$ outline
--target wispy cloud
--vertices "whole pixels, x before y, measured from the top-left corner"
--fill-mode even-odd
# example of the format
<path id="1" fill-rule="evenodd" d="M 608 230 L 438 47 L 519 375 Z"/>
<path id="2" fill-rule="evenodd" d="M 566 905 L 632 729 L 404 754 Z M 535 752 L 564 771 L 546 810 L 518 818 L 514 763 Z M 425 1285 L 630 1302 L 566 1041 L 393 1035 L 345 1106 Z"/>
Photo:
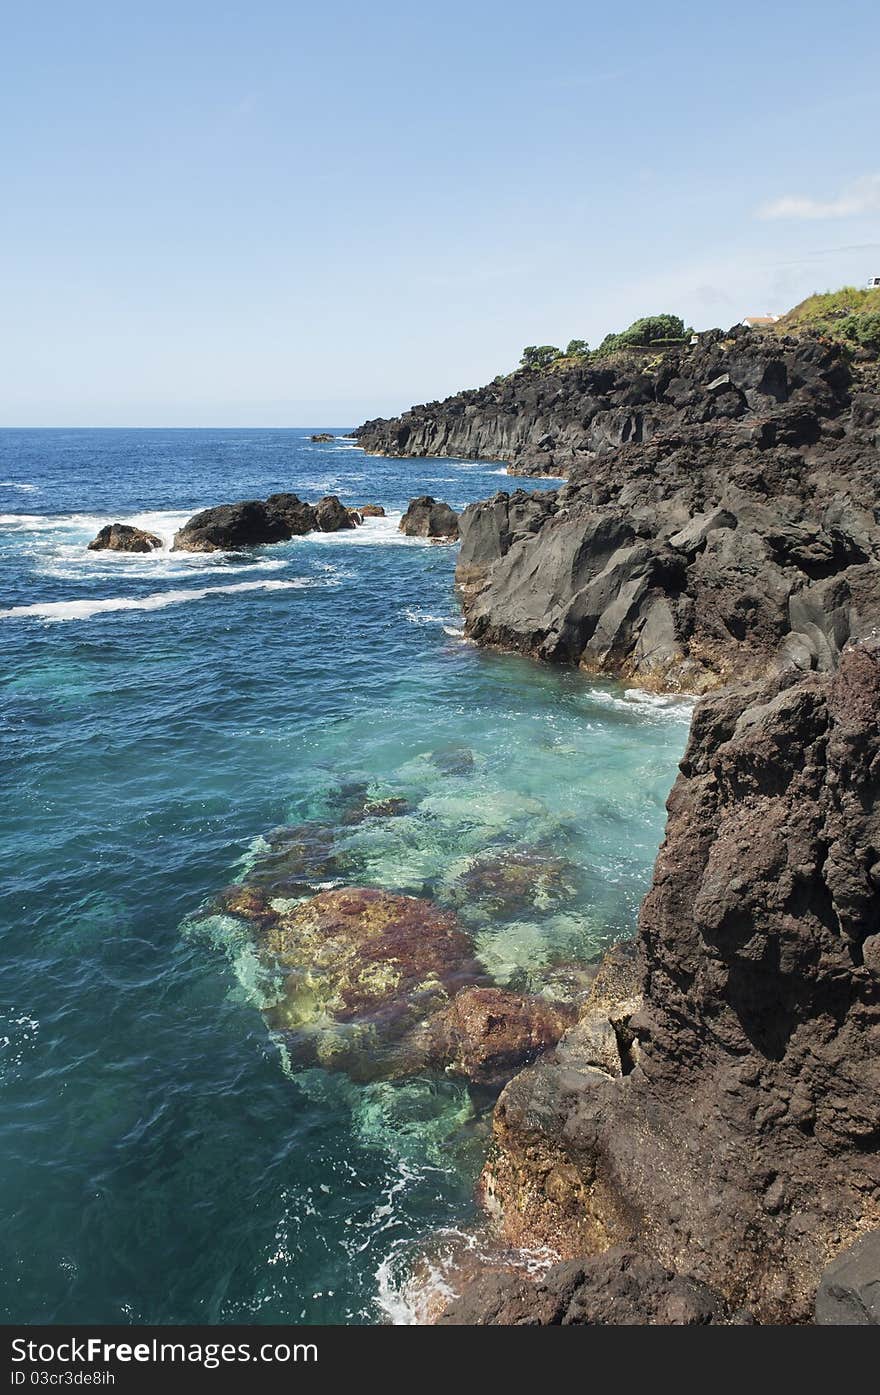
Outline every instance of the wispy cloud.
<path id="1" fill-rule="evenodd" d="M 764 205 L 757 210 L 757 217 L 763 220 L 791 219 L 798 220 L 845 219 L 880 212 L 880 174 L 870 174 L 855 181 L 844 188 L 836 197 L 819 199 L 795 195 L 787 195 Z"/>

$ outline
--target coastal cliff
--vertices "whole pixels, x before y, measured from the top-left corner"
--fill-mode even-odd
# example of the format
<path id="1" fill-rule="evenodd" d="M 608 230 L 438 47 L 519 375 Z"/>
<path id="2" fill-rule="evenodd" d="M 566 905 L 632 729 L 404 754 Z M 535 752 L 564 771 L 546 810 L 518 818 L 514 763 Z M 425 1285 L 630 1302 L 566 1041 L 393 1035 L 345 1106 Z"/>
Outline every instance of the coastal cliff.
<path id="1" fill-rule="evenodd" d="M 618 951 L 605 967 L 605 983 L 556 1051 L 518 1075 L 504 1090 L 495 1111 L 495 1151 L 483 1174 L 482 1196 L 503 1237 L 513 1246 L 546 1244 L 566 1259 L 633 1246 L 654 1264 L 713 1290 L 732 1313 L 743 1307 L 762 1323 L 808 1321 L 823 1268 L 834 1253 L 880 1223 L 880 937 L 877 932 L 880 903 L 880 643 L 849 646 L 835 674 L 785 675 L 764 685 L 744 685 L 707 698 L 698 706 L 679 777 L 670 796 L 668 830 L 640 916 L 636 965 Z M 479 1289 L 451 1309 L 456 1320 L 477 1320 L 487 1294 Z"/>
<path id="2" fill-rule="evenodd" d="M 691 426 L 749 424 L 757 428 L 769 419 L 780 419 L 781 434 L 805 437 L 815 430 L 815 417 L 832 415 L 845 406 L 850 374 L 840 348 L 814 337 L 758 339 L 740 328 L 724 334 L 717 329 L 695 337 L 697 342 L 666 351 L 621 352 L 604 361 L 566 361 L 551 370 L 523 369 L 478 389 L 462 392 L 441 401 L 415 406 L 397 418 L 366 421 L 352 435 L 370 453 L 394 456 L 459 456 L 506 461 L 510 474 L 565 476 L 626 445 L 639 445 Z"/>
<path id="3" fill-rule="evenodd" d="M 450 1304 L 445 1322 L 809 1322 L 827 1263 L 880 1224 L 880 935 L 880 642 L 880 525 L 876 508 L 880 437 L 880 389 L 876 361 L 815 334 L 800 339 L 716 332 L 647 364 L 517 375 L 499 384 L 360 429 L 365 448 L 401 454 L 487 454 L 536 473 L 565 472 L 568 481 L 555 491 L 501 493 L 464 511 L 456 577 L 468 635 L 473 641 L 657 688 L 708 694 L 697 706 L 633 953 L 622 947 L 609 954 L 579 1019 L 556 1047 L 510 1081 L 494 1109 L 494 1148 L 479 1187 L 484 1208 L 500 1238 L 513 1249 L 545 1246 L 565 1260 L 539 1283 L 511 1274 L 485 1274 Z"/>
<path id="4" fill-rule="evenodd" d="M 722 396 L 739 405 L 734 416 L 720 416 L 713 383 L 703 387 L 680 413 L 676 428 L 573 464 L 567 483 L 556 492 L 502 494 L 466 509 L 460 520 L 462 545 L 457 574 L 468 636 L 477 641 L 668 690 L 704 692 L 734 678 L 755 679 L 789 668 L 826 671 L 834 666 L 846 641 L 869 636 L 880 620 L 880 531 L 875 510 L 880 404 L 874 364 L 851 364 L 840 347 L 810 339 L 776 352 L 775 342 L 733 343 L 706 371 L 725 368 Z M 774 382 L 777 396 L 756 415 L 733 380 L 749 370 L 754 401 Z"/>

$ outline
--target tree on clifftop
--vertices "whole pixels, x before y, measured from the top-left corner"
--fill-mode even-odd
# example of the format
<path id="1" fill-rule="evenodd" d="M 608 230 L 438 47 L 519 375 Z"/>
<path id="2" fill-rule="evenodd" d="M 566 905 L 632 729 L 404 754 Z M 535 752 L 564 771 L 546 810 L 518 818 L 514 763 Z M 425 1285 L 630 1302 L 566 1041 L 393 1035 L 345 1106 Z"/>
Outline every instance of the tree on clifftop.
<path id="1" fill-rule="evenodd" d="M 678 316 L 670 314 L 659 314 L 638 319 L 625 330 L 619 333 L 607 335 L 596 352 L 603 355 L 625 347 L 644 347 L 652 344 L 681 340 L 687 333 L 683 320 Z"/>
<path id="2" fill-rule="evenodd" d="M 561 356 L 561 351 L 558 347 L 549 345 L 536 346 L 532 345 L 524 348 L 521 360 L 521 366 L 530 369 L 544 369 Z"/>
<path id="3" fill-rule="evenodd" d="M 588 355 L 589 351 L 589 346 L 588 341 L 581 339 L 571 339 L 564 352 L 565 357 L 584 357 Z"/>

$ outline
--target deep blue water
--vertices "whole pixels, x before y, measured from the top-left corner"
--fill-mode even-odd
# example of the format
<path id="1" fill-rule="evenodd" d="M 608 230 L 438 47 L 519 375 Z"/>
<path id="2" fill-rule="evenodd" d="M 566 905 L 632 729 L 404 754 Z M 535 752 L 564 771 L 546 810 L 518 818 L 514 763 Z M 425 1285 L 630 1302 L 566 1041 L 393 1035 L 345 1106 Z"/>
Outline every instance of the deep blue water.
<path id="1" fill-rule="evenodd" d="M 455 549 L 401 539 L 395 521 L 411 496 L 430 492 L 459 506 L 506 486 L 496 465 L 369 458 L 349 443 L 310 444 L 307 431 L 4 431 L 0 432 L 0 532 L 2 989 L 0 993 L 0 1314 L 13 1322 L 377 1322 L 400 1310 L 410 1262 L 436 1227 L 467 1226 L 486 1135 L 485 1103 L 446 1079 L 355 1087 L 342 1075 L 287 1070 L 263 1022 L 248 957 L 199 907 L 242 872 L 272 826 L 338 817 L 350 789 L 408 798 L 408 813 L 341 830 L 367 884 L 453 900 L 462 875 L 484 849 L 550 847 L 574 869 L 563 899 L 515 907 L 500 918 L 465 904 L 460 911 L 498 982 L 539 982 L 555 963 L 585 959 L 632 928 L 662 830 L 665 800 L 684 742 L 689 710 L 463 644 L 452 585 Z M 103 522 L 136 520 L 166 536 L 198 507 L 283 490 L 384 504 L 390 515 L 353 533 L 311 537 L 245 554 L 117 556 L 85 550 Z"/>

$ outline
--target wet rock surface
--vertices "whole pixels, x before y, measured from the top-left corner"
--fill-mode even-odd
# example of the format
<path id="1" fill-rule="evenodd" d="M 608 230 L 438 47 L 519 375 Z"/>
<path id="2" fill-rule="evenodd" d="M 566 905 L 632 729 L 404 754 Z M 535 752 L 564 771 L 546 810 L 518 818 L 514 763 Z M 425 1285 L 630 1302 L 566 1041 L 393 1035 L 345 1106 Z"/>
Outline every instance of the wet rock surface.
<path id="1" fill-rule="evenodd" d="M 287 906 L 277 901 L 272 916 L 247 916 L 258 931 L 256 942 L 261 960 L 272 969 L 279 986 L 276 1001 L 264 1014 L 294 1063 L 342 1070 L 357 1080 L 390 1078 L 413 1073 L 426 1065 L 431 1054 L 420 1030 L 423 1022 L 447 1004 L 460 986 L 481 976 L 470 939 L 453 917 L 425 900 L 364 887 L 344 886 Z"/>
<path id="2" fill-rule="evenodd" d="M 162 538 L 133 526 L 120 523 L 113 523 L 102 528 L 92 542 L 88 545 L 88 549 L 93 551 L 106 550 L 136 553 L 147 553 L 163 547 Z"/>
<path id="3" fill-rule="evenodd" d="M 175 535 L 173 550 L 201 552 L 228 550 L 280 542 L 315 531 L 328 532 L 354 528 L 357 523 L 352 511 L 345 507 L 336 496 L 326 496 L 313 505 L 305 502 L 292 492 L 270 495 L 266 500 L 253 500 L 213 507 L 195 514 Z"/>
<path id="4" fill-rule="evenodd" d="M 435 499 L 431 496 L 421 496 L 411 501 L 399 524 L 399 530 L 408 536 L 423 537 L 440 541 L 453 541 L 459 536 L 458 515 L 447 503 Z"/>
<path id="5" fill-rule="evenodd" d="M 541 907 L 565 900 L 572 892 L 572 879 L 576 870 L 563 858 L 525 848 L 518 848 L 496 853 L 488 853 L 475 859 L 460 878 L 454 900 L 484 907 L 489 912 L 509 916 L 527 907 Z"/>
<path id="6" fill-rule="evenodd" d="M 545 1243 L 571 1258 L 633 1243 L 665 1268 L 709 1285 L 732 1308 L 748 1308 L 760 1322 L 808 1321 L 823 1271 L 834 1254 L 880 1220 L 880 1057 L 880 985 L 873 952 L 880 901 L 878 794 L 880 790 L 880 643 L 848 646 L 836 674 L 788 674 L 706 698 L 696 709 L 689 745 L 669 801 L 668 831 L 640 917 L 637 996 L 631 976 L 599 975 L 588 1011 L 556 1050 L 516 1076 L 503 1091 L 495 1110 L 496 1147 L 482 1180 L 484 1202 L 509 1244 Z"/>
<path id="7" fill-rule="evenodd" d="M 502 1085 L 515 1070 L 554 1046 L 574 1019 L 574 1009 L 531 995 L 519 995 L 494 986 L 475 986 L 460 990 L 447 1008 L 440 1013 L 431 1025 L 434 1042 L 433 1053 L 449 1074 L 462 1076 L 476 1083 L 487 1085 Z"/>
<path id="8" fill-rule="evenodd" d="M 537 1282 L 511 1274 L 487 1274 L 479 1277 L 458 1296 L 438 1319 L 436 1325 L 717 1325 L 731 1322 L 730 1310 L 723 1300 L 703 1283 L 674 1273 L 636 1250 L 616 1246 L 601 1256 L 555 1265 Z M 736 1314 L 733 1322 L 749 1321 L 747 1316 Z"/>
<path id="9" fill-rule="evenodd" d="M 246 881 L 225 888 L 213 908 L 246 924 L 262 968 L 275 986 L 263 1014 L 294 1065 L 318 1064 L 361 1081 L 398 1078 L 426 1070 L 461 1077 L 485 1089 L 498 1089 L 517 1069 L 554 1046 L 576 1015 L 571 1007 L 534 994 L 517 994 L 491 985 L 470 936 L 453 913 L 425 899 L 362 886 L 345 885 L 313 893 L 316 886 L 352 869 L 345 853 L 337 848 L 332 826 L 309 824 L 271 832 Z M 340 812 L 350 809 L 358 820 L 404 813 L 403 800 L 365 801 L 354 791 L 341 791 Z"/>

